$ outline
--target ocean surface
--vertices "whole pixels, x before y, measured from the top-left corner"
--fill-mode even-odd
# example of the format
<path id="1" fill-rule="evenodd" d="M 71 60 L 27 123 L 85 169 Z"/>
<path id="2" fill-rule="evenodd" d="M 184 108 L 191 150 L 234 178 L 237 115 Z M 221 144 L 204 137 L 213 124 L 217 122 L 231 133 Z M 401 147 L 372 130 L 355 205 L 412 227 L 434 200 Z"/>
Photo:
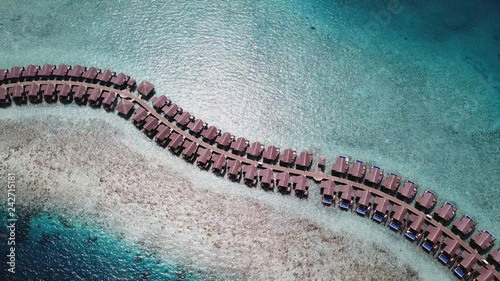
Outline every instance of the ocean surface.
<path id="1" fill-rule="evenodd" d="M 485 229 L 500 237 L 500 195 L 497 184 L 500 180 L 500 1 L 111 1 L 24 1 L 0 0 L 0 69 L 31 64 L 77 64 L 126 73 L 139 81 L 147 79 L 155 85 L 157 94 L 164 94 L 195 116 L 232 134 L 270 145 L 310 152 L 327 158 L 327 168 L 339 154 L 374 164 L 420 184 L 419 195 L 427 188 L 439 194 L 438 205 L 447 200 L 459 207 L 457 218 L 469 213 L 478 223 L 477 231 Z M 165 151 L 116 114 L 72 105 L 32 105 L 0 109 L 1 215 L 6 217 L 6 173 L 16 173 L 18 214 L 23 219 L 15 277 L 6 272 L 7 230 L 4 224 L 0 230 L 0 280 L 334 280 L 373 279 L 454 280 L 451 272 L 410 242 L 371 221 L 319 204 L 319 191 L 315 184 L 307 201 L 237 185 L 202 171 Z"/>

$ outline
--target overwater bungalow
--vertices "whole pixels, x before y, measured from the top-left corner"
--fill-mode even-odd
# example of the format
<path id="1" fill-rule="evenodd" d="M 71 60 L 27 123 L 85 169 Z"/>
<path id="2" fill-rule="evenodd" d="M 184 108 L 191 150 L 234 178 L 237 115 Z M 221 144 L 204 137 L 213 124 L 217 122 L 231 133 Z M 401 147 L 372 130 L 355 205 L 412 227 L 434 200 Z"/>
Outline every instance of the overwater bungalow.
<path id="1" fill-rule="evenodd" d="M 131 88 L 135 87 L 136 83 L 136 80 L 132 78 L 130 78 L 127 83 L 127 86 Z"/>
<path id="2" fill-rule="evenodd" d="M 164 106 L 169 106 L 171 103 L 170 99 L 168 99 L 165 95 L 162 95 L 158 96 L 154 96 L 151 100 L 152 103 L 154 108 L 161 111 Z"/>
<path id="3" fill-rule="evenodd" d="M 363 178 L 365 174 L 366 170 L 366 164 L 363 162 L 359 160 L 356 160 L 351 168 L 349 168 L 348 175 L 349 178 L 356 181 L 361 181 Z"/>
<path id="4" fill-rule="evenodd" d="M 6 69 L 0 69 L 0 83 L 2 83 L 5 79 L 6 81 L 7 71 Z"/>
<path id="5" fill-rule="evenodd" d="M 77 79 L 82 77 L 83 74 L 86 70 L 86 68 L 78 64 L 74 66 L 73 69 L 69 70 L 67 74 L 68 77 Z"/>
<path id="6" fill-rule="evenodd" d="M 144 108 L 140 107 L 138 107 L 134 112 L 132 117 L 133 121 L 134 124 L 139 127 L 143 125 L 145 120 L 148 116 L 149 114 Z"/>
<path id="7" fill-rule="evenodd" d="M 211 126 L 207 128 L 204 128 L 201 134 L 206 142 L 213 142 L 218 135 L 220 134 L 220 130 L 218 129 L 214 126 Z"/>
<path id="8" fill-rule="evenodd" d="M 253 159 L 259 159 L 261 156 L 264 150 L 264 145 L 258 142 L 254 142 L 251 146 L 247 147 L 246 152 L 248 158 Z"/>
<path id="9" fill-rule="evenodd" d="M 39 84 L 32 84 L 29 90 L 28 91 L 28 99 L 33 103 L 41 102 L 42 100 L 42 98 L 40 92 L 40 88 Z"/>
<path id="10" fill-rule="evenodd" d="M 289 173 L 287 172 L 282 172 L 276 174 L 277 187 L 280 192 L 285 193 L 290 193 L 291 191 L 291 178 Z"/>
<path id="11" fill-rule="evenodd" d="M 140 95 L 144 98 L 148 98 L 153 92 L 155 87 L 154 86 L 153 84 L 145 80 L 143 80 L 136 89 Z"/>
<path id="12" fill-rule="evenodd" d="M 473 271 L 477 264 L 477 261 L 476 256 L 464 250 L 458 259 L 458 263 L 454 270 L 454 273 L 461 278 L 465 279 L 465 280 L 472 276 Z"/>
<path id="13" fill-rule="evenodd" d="M 149 115 L 145 120 L 145 123 L 143 127 L 144 133 L 150 137 L 151 137 L 156 134 L 157 131 L 156 130 L 159 124 L 159 123 L 158 119 L 153 116 Z"/>
<path id="14" fill-rule="evenodd" d="M 167 118 L 171 119 L 176 115 L 181 112 L 182 112 L 182 108 L 180 108 L 177 104 L 173 103 L 168 106 L 164 106 L 162 109 L 162 110 Z"/>
<path id="15" fill-rule="evenodd" d="M 309 170 L 311 166 L 313 158 L 313 154 L 305 151 L 303 152 L 302 152 L 296 160 L 296 168 L 300 170 Z"/>
<path id="16" fill-rule="evenodd" d="M 73 98 L 75 102 L 82 104 L 86 103 L 87 99 L 87 88 L 84 86 L 77 86 L 72 89 L 73 93 Z"/>
<path id="17" fill-rule="evenodd" d="M 181 147 L 184 140 L 184 137 L 181 135 L 174 132 L 172 132 L 169 137 L 170 142 L 168 143 L 168 147 L 172 152 L 177 153 L 178 153 Z"/>
<path id="18" fill-rule="evenodd" d="M 36 66 L 32 64 L 30 64 L 25 71 L 22 72 L 22 77 L 29 80 L 33 79 L 37 74 L 39 69 L 40 69 L 40 66 Z"/>
<path id="19" fill-rule="evenodd" d="M 423 194 L 424 195 L 419 196 L 416 201 L 415 206 L 417 209 L 425 213 L 429 213 L 432 209 L 436 203 L 438 196 L 433 192 L 429 190 L 425 190 Z"/>
<path id="20" fill-rule="evenodd" d="M 27 99 L 25 93 L 24 86 L 20 85 L 21 84 L 17 84 L 13 87 L 8 88 L 8 92 L 14 101 L 19 102 L 26 102 Z"/>
<path id="21" fill-rule="evenodd" d="M 324 172 L 324 170 L 326 163 L 326 158 L 322 157 L 320 157 L 319 156 L 318 161 L 317 167 L 323 172 Z"/>
<path id="22" fill-rule="evenodd" d="M 294 176 L 293 179 L 293 184 L 295 192 L 295 195 L 299 197 L 307 197 L 309 192 L 309 187 L 307 178 L 303 175 L 298 175 L 300 176 Z"/>
<path id="23" fill-rule="evenodd" d="M 364 216 L 370 213 L 371 209 L 372 196 L 370 192 L 367 190 L 358 190 L 356 194 L 356 211 L 359 215 Z"/>
<path id="24" fill-rule="evenodd" d="M 436 220 L 442 223 L 446 223 L 450 221 L 455 216 L 457 209 L 454 205 L 447 201 L 445 202 L 444 202 L 442 206 L 437 208 L 433 215 Z"/>
<path id="25" fill-rule="evenodd" d="M 488 249 L 493 246 L 496 239 L 495 239 L 491 233 L 486 230 L 482 230 L 480 234 L 475 234 L 472 238 L 470 242 L 471 247 L 475 248 L 479 251 L 484 251 Z"/>
<path id="26" fill-rule="evenodd" d="M 114 107 L 117 96 L 118 95 L 114 92 L 107 92 L 107 91 L 103 93 L 102 98 L 103 96 L 103 100 L 102 102 L 105 110 L 112 110 Z"/>
<path id="27" fill-rule="evenodd" d="M 337 193 L 335 182 L 334 182 L 330 180 L 323 180 L 320 185 L 320 191 L 322 195 L 322 203 L 325 205 L 329 206 L 335 203 L 336 197 L 336 191 Z"/>
<path id="28" fill-rule="evenodd" d="M 41 91 L 43 95 L 44 100 L 47 102 L 56 102 L 57 100 L 57 96 L 55 92 L 55 85 L 52 83 L 48 83 L 41 86 Z"/>
<path id="29" fill-rule="evenodd" d="M 100 106 L 101 100 L 102 91 L 98 88 L 92 88 L 88 90 L 89 98 L 88 96 L 88 101 L 91 106 Z"/>
<path id="30" fill-rule="evenodd" d="M 186 139 L 183 144 L 182 156 L 188 161 L 191 162 L 195 159 L 197 148 L 198 150 L 198 146 L 196 143 Z"/>
<path id="31" fill-rule="evenodd" d="M 406 237 L 412 241 L 419 240 L 421 240 L 420 239 L 425 227 L 425 221 L 424 217 L 415 214 L 411 214 L 410 217 L 410 224 L 406 232 Z"/>
<path id="32" fill-rule="evenodd" d="M 115 109 L 121 114 L 125 116 L 128 116 L 133 108 L 134 108 L 134 106 L 133 102 L 130 101 L 125 99 L 121 99 L 118 103 Z"/>
<path id="33" fill-rule="evenodd" d="M 234 154 L 241 155 L 247 148 L 249 144 L 249 141 L 246 139 L 242 137 L 239 137 L 236 141 L 232 142 L 230 146 Z"/>
<path id="34" fill-rule="evenodd" d="M 187 128 L 188 128 L 191 134 L 196 136 L 200 134 L 204 128 L 205 129 L 207 126 L 207 124 L 200 119 L 195 119 L 197 120 L 192 120 L 187 124 Z"/>
<path id="35" fill-rule="evenodd" d="M 231 180 L 235 181 L 239 181 L 241 178 L 241 173 L 242 165 L 240 160 L 231 160 L 231 159 L 227 161 L 228 169 L 228 176 Z"/>
<path id="36" fill-rule="evenodd" d="M 387 219 L 389 214 L 390 204 L 388 199 L 384 197 L 375 197 L 374 204 L 373 202 L 374 207 L 373 220 L 374 220 L 380 223 L 385 222 Z"/>
<path id="37" fill-rule="evenodd" d="M 348 158 L 344 156 L 338 156 L 335 163 L 333 164 L 332 165 L 331 169 L 332 175 L 341 177 L 345 177 L 349 168 L 349 158 Z"/>
<path id="38" fill-rule="evenodd" d="M 124 74 L 125 73 L 119 73 L 118 75 L 112 78 L 111 79 L 111 83 L 115 85 L 116 87 L 120 89 L 124 88 L 126 84 L 129 80 L 130 78 L 129 76 Z"/>
<path id="39" fill-rule="evenodd" d="M 217 154 L 214 154 L 212 157 L 212 163 L 213 161 L 212 168 L 213 172 L 219 175 L 223 175 L 225 173 L 226 167 L 226 156 Z"/>
<path id="40" fill-rule="evenodd" d="M 111 81 L 112 77 L 114 77 L 116 73 L 111 71 L 112 70 L 106 69 L 105 71 L 100 74 L 97 75 L 97 80 L 103 83 L 109 83 Z"/>
<path id="41" fill-rule="evenodd" d="M 458 254 L 460 249 L 460 245 L 459 241 L 449 237 L 446 237 L 443 243 L 444 245 L 439 255 L 438 254 L 438 258 L 444 265 L 453 264 Z"/>
<path id="42" fill-rule="evenodd" d="M 0 88 L 0 105 L 9 105 L 11 103 L 10 96 L 5 88 L 1 87 Z"/>
<path id="43" fill-rule="evenodd" d="M 69 69 L 70 71 L 71 66 L 63 64 L 60 64 L 58 68 L 57 69 L 53 71 L 53 76 L 60 78 L 63 78 L 67 76 Z"/>
<path id="44" fill-rule="evenodd" d="M 45 64 L 42 69 L 38 71 L 38 75 L 36 75 L 43 78 L 47 78 L 51 76 L 52 76 L 53 72 L 55 69 L 55 65 Z"/>
<path id="45" fill-rule="evenodd" d="M 257 167 L 253 165 L 244 165 L 242 169 L 244 177 L 244 181 L 246 185 L 251 186 L 255 186 L 257 182 Z"/>
<path id="46" fill-rule="evenodd" d="M 16 80 L 20 79 L 23 71 L 24 71 L 24 67 L 13 66 L 11 69 L 11 71 L 7 73 L 6 78 L 6 79 L 11 80 Z"/>
<path id="47" fill-rule="evenodd" d="M 181 114 L 177 114 L 174 119 L 177 123 L 178 126 L 182 128 L 186 127 L 187 124 L 192 120 L 194 120 L 194 116 L 193 116 L 188 112 L 182 112 Z"/>
<path id="48" fill-rule="evenodd" d="M 407 202 L 411 201 L 417 192 L 418 188 L 418 185 L 415 185 L 412 181 L 406 180 L 402 187 L 398 189 L 397 194 L 397 198 L 398 198 L 406 202 Z"/>
<path id="49" fill-rule="evenodd" d="M 476 275 L 475 273 L 475 278 L 472 280 L 475 281 L 494 281 L 494 272 L 489 269 L 483 266 L 481 266 L 477 271 Z"/>
<path id="50" fill-rule="evenodd" d="M 274 172 L 270 169 L 266 168 L 266 169 L 259 170 L 259 180 L 262 188 L 267 189 L 273 189 L 274 187 Z"/>
<path id="51" fill-rule="evenodd" d="M 406 222 L 408 215 L 407 209 L 405 207 L 395 204 L 394 203 L 391 213 L 391 220 L 389 225 L 393 230 L 398 231 L 402 230 Z"/>
<path id="52" fill-rule="evenodd" d="M 283 151 L 279 158 L 280 162 L 280 165 L 283 166 L 290 167 L 293 163 L 296 157 L 296 151 L 289 148 L 288 148 Z"/>
<path id="53" fill-rule="evenodd" d="M 488 260 L 492 265 L 496 267 L 500 267 L 500 247 L 499 249 L 493 250 L 490 252 L 488 256 Z"/>
<path id="54" fill-rule="evenodd" d="M 347 210 L 352 207 L 353 203 L 354 194 L 354 190 L 352 186 L 350 185 L 340 185 L 339 188 L 339 205 L 341 209 Z"/>
<path id="55" fill-rule="evenodd" d="M 198 157 L 197 158 L 197 165 L 202 169 L 208 169 L 212 156 L 212 154 L 210 150 L 205 148 L 202 148 L 200 147 L 197 152 Z"/>
<path id="56" fill-rule="evenodd" d="M 426 229 L 425 234 L 425 238 L 423 243 L 422 244 L 422 248 L 426 250 L 428 252 L 434 252 L 439 246 L 442 240 L 442 230 L 437 227 L 431 225 Z"/>
<path id="57" fill-rule="evenodd" d="M 452 231 L 457 234 L 461 237 L 463 237 L 469 234 L 475 229 L 476 225 L 475 221 L 469 216 L 468 215 L 464 215 L 460 220 L 455 220 L 455 221 L 452 226 Z"/>
<path id="58" fill-rule="evenodd" d="M 98 69 L 94 67 L 90 67 L 89 69 L 82 74 L 82 77 L 88 80 L 95 80 L 98 74 L 100 73 L 100 69 Z"/>
<path id="59" fill-rule="evenodd" d="M 373 165 L 368 173 L 365 178 L 365 184 L 369 186 L 374 186 L 379 185 L 383 177 L 384 171 L 384 170 L 377 166 Z"/>
<path id="60" fill-rule="evenodd" d="M 219 147 L 223 149 L 227 149 L 234 139 L 234 135 L 228 132 L 224 132 L 223 134 L 217 137 L 215 141 L 218 145 Z"/>
<path id="61" fill-rule="evenodd" d="M 381 190 L 389 194 L 394 194 L 394 193 L 398 188 L 400 184 L 401 179 L 398 175 L 393 173 L 389 173 L 386 177 L 386 178 L 382 180 L 381 185 Z"/>
<path id="62" fill-rule="evenodd" d="M 264 151 L 262 155 L 264 162 L 268 163 L 272 163 L 271 164 L 276 162 L 278 157 L 280 154 L 280 148 L 277 147 L 273 145 L 270 146 L 269 145 L 265 151 Z"/>
<path id="63" fill-rule="evenodd" d="M 155 137 L 155 141 L 161 146 L 165 146 L 169 139 L 168 139 L 171 133 L 171 128 L 164 124 L 160 124 L 157 129 L 158 132 Z"/>
<path id="64" fill-rule="evenodd" d="M 56 91 L 58 92 L 58 96 L 61 101 L 66 102 L 70 101 L 71 99 L 71 85 L 67 84 L 60 84 L 56 86 Z M 35 86 L 36 84 L 32 85 Z"/>

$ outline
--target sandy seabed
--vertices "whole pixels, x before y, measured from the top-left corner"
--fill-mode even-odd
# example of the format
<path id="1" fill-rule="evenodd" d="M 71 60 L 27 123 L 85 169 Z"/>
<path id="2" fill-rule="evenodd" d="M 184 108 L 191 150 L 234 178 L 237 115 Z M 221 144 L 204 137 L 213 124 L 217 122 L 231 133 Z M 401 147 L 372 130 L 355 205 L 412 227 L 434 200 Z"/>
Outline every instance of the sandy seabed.
<path id="1" fill-rule="evenodd" d="M 7 168 L 18 176 L 17 202 L 33 212 L 47 212 L 60 214 L 65 220 L 82 220 L 97 225 L 119 237 L 138 244 L 166 260 L 181 264 L 189 270 L 211 272 L 207 279 L 269 280 L 421 280 L 417 273 L 407 266 L 401 265 L 382 246 L 335 234 L 322 226 L 305 218 L 290 218 L 283 211 L 250 198 L 217 192 L 198 186 L 180 173 L 173 171 L 163 163 L 156 163 L 148 157 L 122 144 L 128 138 L 121 131 L 105 121 L 97 119 L 86 122 L 70 121 L 48 116 L 21 121 L 0 120 L 0 158 Z M 174 157 L 170 152 L 165 151 L 165 157 Z M 0 196 L 5 199 L 5 189 Z"/>

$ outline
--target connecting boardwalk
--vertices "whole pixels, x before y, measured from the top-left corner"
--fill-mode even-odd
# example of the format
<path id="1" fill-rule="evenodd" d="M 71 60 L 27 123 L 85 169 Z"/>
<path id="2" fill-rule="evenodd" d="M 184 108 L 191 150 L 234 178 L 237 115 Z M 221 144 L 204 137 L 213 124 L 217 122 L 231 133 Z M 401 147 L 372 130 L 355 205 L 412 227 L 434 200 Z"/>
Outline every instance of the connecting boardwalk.
<path id="1" fill-rule="evenodd" d="M 256 185 L 258 177 L 262 186 L 273 188 L 276 175 L 276 186 L 290 192 L 293 187 L 297 196 L 308 197 L 308 184 L 306 178 L 319 182 L 330 182 L 330 191 L 335 201 L 338 185 L 343 195 L 340 206 L 346 209 L 352 208 L 354 196 L 346 188 L 351 187 L 357 192 L 358 214 L 370 214 L 369 205 L 373 205 L 373 219 L 382 222 L 391 221 L 390 226 L 401 231 L 407 226 L 406 236 L 414 240 L 421 241 L 423 248 L 438 256 L 439 260 L 452 268 L 457 275 L 476 280 L 500 280 L 500 275 L 497 269 L 479 253 L 491 248 L 493 241 L 487 234 L 473 237 L 470 245 L 462 237 L 442 224 L 454 216 L 454 206 L 445 205 L 437 210 L 434 217 L 427 214 L 434 206 L 436 196 L 429 190 L 417 203 L 418 208 L 408 203 L 413 196 L 409 190 L 408 200 L 400 199 L 392 195 L 396 189 L 402 190 L 412 188 L 408 182 L 402 187 L 399 186 L 399 178 L 393 186 L 383 186 L 390 191 L 379 189 L 384 171 L 374 165 L 365 178 L 366 164 L 357 160 L 349 171 L 349 163 L 338 162 L 346 167 L 340 174 L 330 175 L 322 172 L 325 162 L 324 158 L 319 158 L 318 169 L 311 171 L 312 154 L 303 151 L 297 159 L 295 151 L 287 149 L 279 156 L 279 149 L 271 145 L 266 152 L 260 142 L 249 146 L 249 142 L 243 138 L 236 138 L 228 133 L 221 134 L 215 127 L 210 127 L 183 110 L 164 96 L 154 97 L 151 105 L 148 99 L 154 92 L 154 85 L 144 80 L 136 89 L 135 80 L 121 73 L 117 75 L 109 70 L 102 72 L 94 67 L 87 69 L 79 65 L 74 67 L 62 65 L 58 68 L 47 64 L 42 68 L 31 65 L 26 69 L 14 67 L 11 72 L 0 69 L 0 106 L 7 107 L 13 103 L 17 104 L 60 101 L 68 103 L 73 102 L 118 111 L 127 118 L 134 112 L 132 119 L 136 125 L 162 145 L 166 144 L 175 153 L 192 162 L 198 157 L 198 165 L 206 169 L 213 161 L 212 170 L 223 175 L 226 171 L 230 179 L 239 182 L 242 176 L 246 185 Z M 388 203 L 392 206 L 391 217 L 383 219 L 384 214 L 389 214 L 389 209 L 381 206 Z M 394 180 L 397 176 L 389 174 L 386 180 Z M 449 253 L 447 244 L 453 246 L 453 252 Z M 398 222 L 400 216 L 401 227 L 393 224 Z M 422 223 L 428 226 L 425 233 Z M 262 158 L 269 161 L 258 161 Z M 443 236 L 447 237 L 442 244 Z M 390 184 L 382 182 L 382 186 Z M 384 210 L 380 214 L 377 210 Z M 460 255 L 458 249 L 463 250 Z"/>

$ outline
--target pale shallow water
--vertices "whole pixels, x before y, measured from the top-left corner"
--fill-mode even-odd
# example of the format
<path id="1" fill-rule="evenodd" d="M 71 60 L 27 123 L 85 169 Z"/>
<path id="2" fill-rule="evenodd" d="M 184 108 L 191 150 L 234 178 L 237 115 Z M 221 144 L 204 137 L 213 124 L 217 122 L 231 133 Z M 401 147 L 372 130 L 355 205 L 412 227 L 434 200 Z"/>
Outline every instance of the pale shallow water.
<path id="1" fill-rule="evenodd" d="M 457 215 L 470 214 L 479 222 L 478 229 L 486 228 L 498 236 L 500 232 L 500 207 L 496 203 L 500 197 L 495 184 L 499 179 L 499 145 L 500 37 L 498 1 L 484 1 L 468 5 L 454 0 L 441 5 L 429 1 L 401 2 L 401 6 L 391 7 L 387 2 L 341 1 L 233 1 L 225 3 L 208 1 L 181 2 L 177 1 L 153 2 L 121 1 L 112 5 L 89 1 L 82 5 L 67 1 L 33 2 L 2 1 L 0 12 L 5 15 L 0 21 L 0 67 L 7 68 L 16 65 L 59 63 L 90 65 L 126 73 L 139 80 L 147 79 L 156 85 L 158 93 L 166 94 L 196 116 L 236 135 L 278 146 L 311 151 L 332 161 L 339 153 L 379 165 L 389 172 L 395 172 L 420 184 L 422 191 L 427 188 L 437 191 L 441 201 L 450 200 L 460 208 Z M 322 209 L 312 200 L 303 206 L 302 202 L 238 188 L 209 174 L 199 174 L 194 168 L 179 161 L 178 173 L 191 178 L 194 186 L 202 188 L 213 181 L 224 192 L 243 192 L 261 202 L 290 209 L 291 214 L 306 214 L 318 224 L 329 224 L 322 216 L 314 218 L 309 214 L 331 212 L 335 214 L 338 233 L 377 240 L 388 235 L 385 229 L 378 230 L 370 221 L 362 220 L 354 227 L 355 216 Z M 154 155 L 157 148 L 140 145 L 142 136 L 134 132 L 126 136 L 135 140 L 130 145 L 132 150 L 143 149 Z M 26 111 L 12 112 L 8 108 L 0 117 L 27 115 Z M 403 252 L 409 259 L 422 254 L 418 248 Z M 86 111 L 83 116 L 94 117 L 96 111 Z M 357 234 L 356 227 L 367 230 Z M 70 119 L 74 113 L 64 111 Z M 401 240 L 402 247 L 410 247 Z M 381 244 L 392 244 L 392 239 Z"/>

